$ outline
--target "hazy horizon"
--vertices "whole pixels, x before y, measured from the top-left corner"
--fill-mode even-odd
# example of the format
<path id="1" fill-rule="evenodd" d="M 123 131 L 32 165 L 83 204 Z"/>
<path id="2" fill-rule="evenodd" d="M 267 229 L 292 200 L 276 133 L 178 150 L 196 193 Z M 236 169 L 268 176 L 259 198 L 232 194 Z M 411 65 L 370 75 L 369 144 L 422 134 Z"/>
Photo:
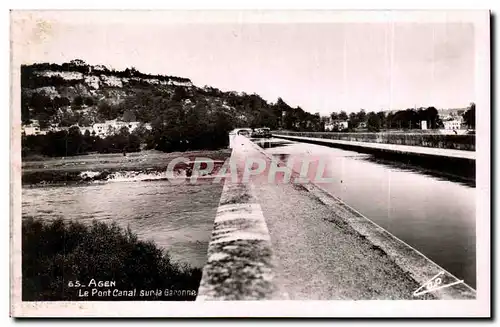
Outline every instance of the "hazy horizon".
<path id="1" fill-rule="evenodd" d="M 23 45 L 28 54 L 23 63 L 44 62 L 60 63 L 79 58 L 92 65 L 102 64 L 119 70 L 132 66 L 145 73 L 171 75 L 188 78 L 199 87 L 207 85 L 225 91 L 255 93 L 274 103 L 279 96 L 292 107 L 300 106 L 303 110 L 324 115 L 343 110 L 347 112 L 391 110 L 434 106 L 439 109 L 464 108 L 474 101 L 474 31 L 472 23 L 417 23 L 407 22 L 345 23 L 210 23 L 163 23 L 156 21 L 130 24 L 119 20 L 105 21 L 58 19 L 38 22 L 34 30 L 37 39 Z"/>

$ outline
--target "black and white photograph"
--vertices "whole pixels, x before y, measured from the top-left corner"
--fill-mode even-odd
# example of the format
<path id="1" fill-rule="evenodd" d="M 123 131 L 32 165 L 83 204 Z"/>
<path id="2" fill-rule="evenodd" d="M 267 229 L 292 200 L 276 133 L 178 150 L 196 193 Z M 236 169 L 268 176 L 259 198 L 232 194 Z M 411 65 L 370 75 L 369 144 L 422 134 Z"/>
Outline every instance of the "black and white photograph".
<path id="1" fill-rule="evenodd" d="M 11 312 L 13 316 L 218 317 L 236 316 L 299 317 L 362 317 L 366 316 L 487 317 L 490 313 L 490 14 L 487 10 L 463 11 L 269 11 L 11 10 L 11 28 Z"/>

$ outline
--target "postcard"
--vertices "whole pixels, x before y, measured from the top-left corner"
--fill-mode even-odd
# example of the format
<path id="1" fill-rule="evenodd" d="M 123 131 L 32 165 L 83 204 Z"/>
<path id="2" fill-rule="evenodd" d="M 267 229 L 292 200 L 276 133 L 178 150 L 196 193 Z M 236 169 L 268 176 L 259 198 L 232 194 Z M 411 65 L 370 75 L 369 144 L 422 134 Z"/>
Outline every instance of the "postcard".
<path id="1" fill-rule="evenodd" d="M 491 317 L 490 235 L 490 13 L 486 11 L 249 11 L 103 11 L 15 11 L 11 11 L 11 316 L 22 317 Z"/>

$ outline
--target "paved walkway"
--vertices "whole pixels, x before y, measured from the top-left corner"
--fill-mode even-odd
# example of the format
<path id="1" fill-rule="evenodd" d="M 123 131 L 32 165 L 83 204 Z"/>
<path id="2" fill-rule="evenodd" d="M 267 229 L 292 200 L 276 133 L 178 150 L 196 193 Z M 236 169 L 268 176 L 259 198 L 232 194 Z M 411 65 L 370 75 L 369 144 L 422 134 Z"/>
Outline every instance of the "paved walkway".
<path id="1" fill-rule="evenodd" d="M 379 149 L 393 152 L 408 153 L 447 157 L 458 158 L 471 160 L 475 160 L 477 154 L 473 151 L 449 149 L 433 148 L 427 147 L 390 144 L 363 142 L 336 140 L 324 138 L 317 138 L 293 136 L 287 135 L 273 134 L 274 137 L 289 139 L 299 141 L 313 141 L 334 144 L 338 144 L 355 146 L 374 149 Z"/>
<path id="2" fill-rule="evenodd" d="M 305 189 L 291 184 L 275 185 L 265 182 L 254 185 L 267 224 L 272 244 L 273 253 L 279 266 L 275 268 L 276 278 L 291 300 L 351 300 L 374 299 L 413 299 L 412 293 L 421 286 L 412 279 L 401 269 L 382 251 L 376 250 L 370 242 L 358 234 L 351 228 L 329 207 L 322 203 Z M 422 298 L 432 299 L 432 295 L 427 295 Z"/>

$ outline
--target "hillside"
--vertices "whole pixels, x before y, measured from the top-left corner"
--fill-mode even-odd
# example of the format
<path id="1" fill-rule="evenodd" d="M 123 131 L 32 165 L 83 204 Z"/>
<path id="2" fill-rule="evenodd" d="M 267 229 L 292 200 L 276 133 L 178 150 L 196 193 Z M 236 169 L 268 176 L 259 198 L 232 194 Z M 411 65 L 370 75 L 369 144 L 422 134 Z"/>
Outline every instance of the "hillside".
<path id="1" fill-rule="evenodd" d="M 273 128 L 277 127 L 283 111 L 293 111 L 282 99 L 275 104 L 268 103 L 258 95 L 233 92 L 224 92 L 212 87 L 196 87 L 189 79 L 180 77 L 144 74 L 132 68 L 121 71 L 110 70 L 102 65 L 91 66 L 80 60 L 75 60 L 61 65 L 42 63 L 21 66 L 22 106 L 22 123 L 29 123 L 30 119 L 39 120 L 41 129 L 53 123 L 62 126 L 80 125 L 86 126 L 109 119 L 122 119 L 127 120 L 134 118 L 141 122 L 158 123 L 172 123 L 173 118 L 178 123 L 182 123 L 182 117 L 172 117 L 172 111 L 187 116 L 195 115 L 201 118 L 215 114 L 227 116 L 233 126 L 256 126 L 265 125 Z M 314 116 L 300 109 L 302 116 Z"/>
<path id="2" fill-rule="evenodd" d="M 152 124 L 152 133 L 148 140 L 148 147 L 166 151 L 220 147 L 227 145 L 227 132 L 236 127 L 251 127 L 266 126 L 274 129 L 279 127 L 298 128 L 302 130 L 315 130 L 320 128 L 320 116 L 305 112 L 300 108 L 291 108 L 281 98 L 275 103 L 269 103 L 258 95 L 233 92 L 223 92 L 213 87 L 197 87 L 187 78 L 172 76 L 144 74 L 133 68 L 128 68 L 122 71 L 111 70 L 101 65 L 90 65 L 80 60 L 74 60 L 69 63 L 59 64 L 44 63 L 21 66 L 22 108 L 22 124 L 27 125 L 36 120 L 41 130 L 55 129 L 73 126 L 88 126 L 109 120 L 135 121 Z"/>

